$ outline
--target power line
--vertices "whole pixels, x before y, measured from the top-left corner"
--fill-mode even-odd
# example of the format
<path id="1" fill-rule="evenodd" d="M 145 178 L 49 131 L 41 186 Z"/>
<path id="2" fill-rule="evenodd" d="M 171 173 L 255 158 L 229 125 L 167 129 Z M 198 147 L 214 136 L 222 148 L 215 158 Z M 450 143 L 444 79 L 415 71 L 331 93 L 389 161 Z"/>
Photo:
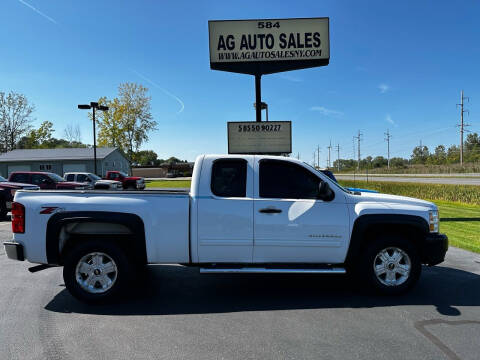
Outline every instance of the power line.
<path id="1" fill-rule="evenodd" d="M 463 113 L 465 112 L 469 113 L 469 111 L 464 109 L 464 100 L 465 98 L 468 102 L 470 98 L 464 96 L 463 90 L 461 90 L 461 100 L 460 104 L 456 104 L 458 108 L 459 105 L 460 107 L 460 114 L 461 120 L 460 124 L 456 125 L 460 127 L 460 165 L 463 165 L 463 141 L 464 127 L 469 126 L 471 125 L 467 124 L 464 124 Z"/>

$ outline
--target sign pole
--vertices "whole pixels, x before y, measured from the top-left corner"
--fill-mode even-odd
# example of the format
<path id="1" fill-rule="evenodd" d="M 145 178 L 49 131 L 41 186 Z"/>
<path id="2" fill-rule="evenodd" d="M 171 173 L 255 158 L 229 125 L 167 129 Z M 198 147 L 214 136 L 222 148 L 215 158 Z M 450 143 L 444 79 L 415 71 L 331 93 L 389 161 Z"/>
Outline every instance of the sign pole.
<path id="1" fill-rule="evenodd" d="M 256 104 L 256 122 L 260 122 L 262 121 L 261 116 L 261 74 L 255 74 L 255 84 Z"/>

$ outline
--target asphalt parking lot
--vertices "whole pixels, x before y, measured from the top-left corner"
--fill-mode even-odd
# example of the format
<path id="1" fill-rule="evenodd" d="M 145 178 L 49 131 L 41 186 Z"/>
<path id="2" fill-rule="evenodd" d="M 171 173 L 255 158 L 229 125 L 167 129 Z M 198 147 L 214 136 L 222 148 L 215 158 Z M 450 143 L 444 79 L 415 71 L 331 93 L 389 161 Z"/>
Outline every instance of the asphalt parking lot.
<path id="1" fill-rule="evenodd" d="M 399 297 L 384 297 L 372 295 L 357 288 L 347 277 L 228 275 L 200 275 L 196 269 L 174 266 L 155 266 L 150 268 L 129 297 L 113 305 L 89 306 L 74 300 L 65 289 L 60 268 L 52 268 L 32 274 L 27 271 L 31 264 L 7 259 L 1 246 L 0 251 L 0 359 L 282 359 L 478 359 L 480 347 L 480 255 L 453 248 L 449 250 L 447 261 L 440 266 L 425 269 L 418 285 L 410 294 Z M 11 238 L 10 222 L 0 222 L 0 242 Z"/>

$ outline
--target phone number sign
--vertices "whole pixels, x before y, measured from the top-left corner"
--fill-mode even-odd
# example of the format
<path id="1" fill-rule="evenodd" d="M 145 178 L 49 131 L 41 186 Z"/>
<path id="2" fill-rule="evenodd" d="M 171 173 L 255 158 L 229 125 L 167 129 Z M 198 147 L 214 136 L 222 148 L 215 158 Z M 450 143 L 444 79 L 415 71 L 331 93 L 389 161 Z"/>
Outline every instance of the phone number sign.
<path id="1" fill-rule="evenodd" d="M 269 122 L 227 122 L 228 138 L 228 154 L 274 154 L 291 153 L 292 150 L 291 121 L 271 121 Z"/>

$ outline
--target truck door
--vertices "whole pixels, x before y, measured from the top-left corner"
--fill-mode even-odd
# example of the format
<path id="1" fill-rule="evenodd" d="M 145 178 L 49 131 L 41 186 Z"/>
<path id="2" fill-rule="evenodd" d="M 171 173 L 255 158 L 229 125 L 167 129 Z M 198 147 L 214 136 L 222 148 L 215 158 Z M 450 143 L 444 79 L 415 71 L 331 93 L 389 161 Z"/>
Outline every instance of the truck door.
<path id="1" fill-rule="evenodd" d="M 332 188 L 335 192 L 335 198 L 331 201 L 318 200 L 319 184 L 322 180 L 320 175 L 297 163 L 281 160 L 263 159 L 255 163 L 255 174 L 259 174 L 256 178 L 254 208 L 254 252 L 253 261 L 257 263 L 339 263 L 343 261 L 346 251 L 347 241 L 349 234 L 349 217 L 345 197 L 340 189 Z"/>
<path id="2" fill-rule="evenodd" d="M 205 159 L 202 168 L 200 195 L 197 202 L 198 226 L 197 241 L 199 262 L 247 263 L 252 262 L 253 246 L 253 156 L 248 159 L 240 158 Z M 205 173 L 205 169 L 211 169 L 211 174 Z"/>

